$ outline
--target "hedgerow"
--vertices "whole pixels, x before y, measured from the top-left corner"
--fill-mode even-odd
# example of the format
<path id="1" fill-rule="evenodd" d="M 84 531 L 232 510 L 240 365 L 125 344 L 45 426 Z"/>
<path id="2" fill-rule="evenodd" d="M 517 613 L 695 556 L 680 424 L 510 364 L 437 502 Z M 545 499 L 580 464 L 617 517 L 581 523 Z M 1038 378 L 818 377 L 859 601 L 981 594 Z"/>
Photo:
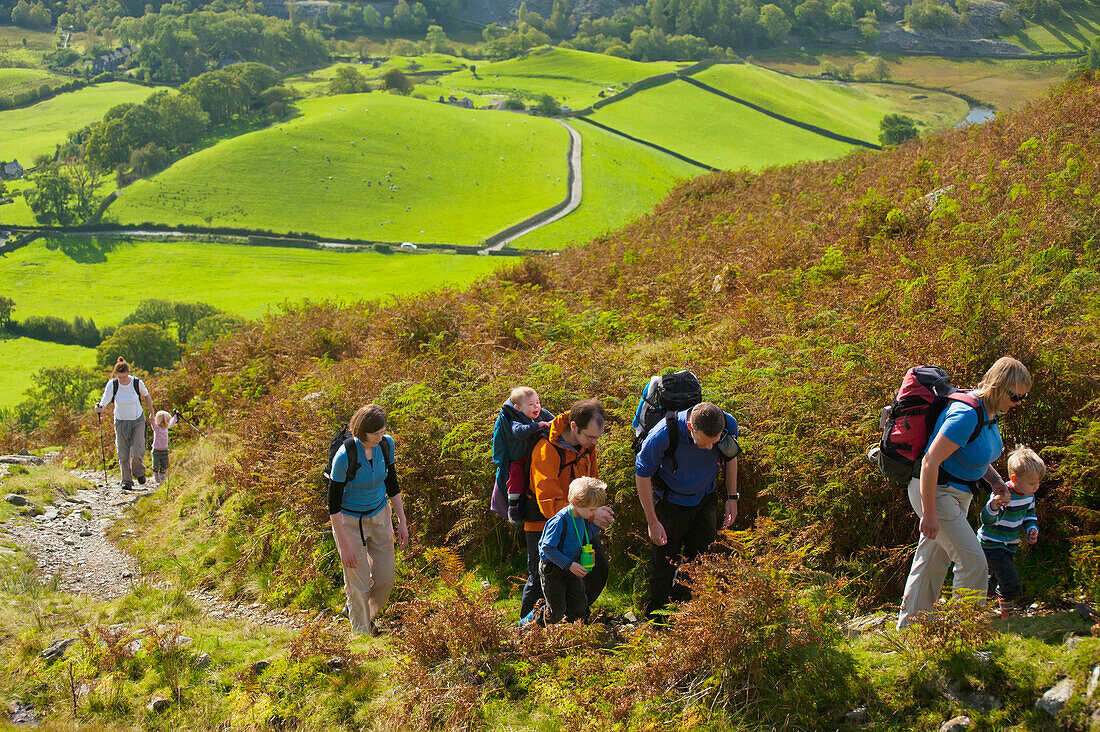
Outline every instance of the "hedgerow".
<path id="1" fill-rule="evenodd" d="M 204 423 L 233 431 L 240 439 L 215 472 L 219 481 L 250 500 L 251 510 L 223 518 L 219 530 L 241 532 L 254 544 L 235 571 L 271 570 L 271 597 L 290 601 L 304 585 L 324 580 L 337 590 L 340 573 L 327 547 L 325 493 L 319 477 L 329 436 L 362 402 L 378 401 L 389 410 L 408 513 L 419 541 L 452 544 L 473 558 L 508 556 L 518 545 L 485 505 L 493 471 L 488 448 L 496 410 L 512 386 L 526 382 L 540 391 L 544 405 L 561 412 L 577 397 L 599 396 L 612 414 L 599 459 L 618 519 L 606 539 L 620 577 L 645 550 L 643 523 L 634 493 L 629 422 L 641 388 L 652 372 L 688 367 L 702 377 L 705 395 L 736 415 L 743 428 L 739 528 L 765 517 L 775 522 L 818 569 L 850 576 L 849 591 L 870 603 L 898 598 L 917 525 L 903 492 L 885 482 L 863 455 L 878 438 L 878 414 L 910 364 L 937 363 L 961 385 L 974 385 L 994 359 L 1008 353 L 1026 362 L 1036 379 L 1028 401 L 1001 420 L 1007 446 L 1022 441 L 1039 450 L 1051 468 L 1050 489 L 1037 504 L 1044 537 L 1023 562 L 1025 578 L 1046 575 L 1047 592 L 1077 584 L 1096 594 L 1097 504 L 1096 436 L 1100 427 L 1100 383 L 1096 378 L 1100 301 L 1096 232 L 1100 230 L 1100 82 L 1085 73 L 1021 112 L 879 154 L 856 153 L 840 160 L 751 173 L 720 173 L 685 183 L 648 216 L 626 229 L 555 257 L 532 258 L 463 292 L 447 291 L 346 308 L 314 304 L 289 307 L 199 351 L 154 385 Z M 1072 565 L 1077 573 L 1049 580 L 1050 564 Z M 89 431 L 86 450 L 98 450 Z"/>

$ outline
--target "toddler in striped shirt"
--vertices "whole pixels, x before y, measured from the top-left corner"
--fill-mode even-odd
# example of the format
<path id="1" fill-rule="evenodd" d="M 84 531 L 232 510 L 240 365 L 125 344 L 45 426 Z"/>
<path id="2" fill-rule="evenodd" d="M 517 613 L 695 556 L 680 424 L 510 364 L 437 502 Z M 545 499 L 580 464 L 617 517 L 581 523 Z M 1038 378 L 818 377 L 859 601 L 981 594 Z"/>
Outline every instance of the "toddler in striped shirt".
<path id="1" fill-rule="evenodd" d="M 981 526 L 977 535 L 987 559 L 989 570 L 989 597 L 997 596 L 1001 618 L 1007 618 L 1014 612 L 1014 603 L 1020 592 L 1021 586 L 1012 558 L 1023 534 L 1029 544 L 1036 544 L 1039 532 L 1035 509 L 1035 494 L 1046 473 L 1046 466 L 1038 454 L 1025 446 L 1019 446 L 1008 456 L 1009 495 L 993 494 L 980 513 Z"/>

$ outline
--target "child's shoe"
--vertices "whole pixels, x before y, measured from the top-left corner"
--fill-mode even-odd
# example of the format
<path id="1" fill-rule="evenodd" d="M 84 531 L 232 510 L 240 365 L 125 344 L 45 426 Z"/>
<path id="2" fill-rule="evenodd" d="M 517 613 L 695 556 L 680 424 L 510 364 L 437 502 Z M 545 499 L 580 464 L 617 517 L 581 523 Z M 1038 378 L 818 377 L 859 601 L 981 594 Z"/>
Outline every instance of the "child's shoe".
<path id="1" fill-rule="evenodd" d="M 1014 601 L 1006 601 L 1002 599 L 999 602 L 1000 618 L 1003 620 L 1007 620 L 1015 614 Z"/>

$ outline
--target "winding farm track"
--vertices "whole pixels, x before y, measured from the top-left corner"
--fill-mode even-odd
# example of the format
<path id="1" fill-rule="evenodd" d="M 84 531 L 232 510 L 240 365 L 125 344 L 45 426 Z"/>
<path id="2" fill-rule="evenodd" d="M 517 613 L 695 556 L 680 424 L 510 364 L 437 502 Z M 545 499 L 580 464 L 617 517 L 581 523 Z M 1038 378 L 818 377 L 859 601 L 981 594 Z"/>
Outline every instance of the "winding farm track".
<path id="1" fill-rule="evenodd" d="M 517 239 L 541 227 L 554 222 L 571 213 L 580 205 L 582 198 L 582 139 L 578 132 L 568 124 L 556 118 L 554 121 L 563 126 L 569 133 L 571 140 L 569 159 L 569 163 L 572 173 L 568 204 L 564 208 L 549 215 L 545 218 L 534 221 L 529 225 L 515 232 L 486 248 L 484 252 L 499 251 Z M 557 207 L 553 207 L 546 212 L 552 211 Z"/>

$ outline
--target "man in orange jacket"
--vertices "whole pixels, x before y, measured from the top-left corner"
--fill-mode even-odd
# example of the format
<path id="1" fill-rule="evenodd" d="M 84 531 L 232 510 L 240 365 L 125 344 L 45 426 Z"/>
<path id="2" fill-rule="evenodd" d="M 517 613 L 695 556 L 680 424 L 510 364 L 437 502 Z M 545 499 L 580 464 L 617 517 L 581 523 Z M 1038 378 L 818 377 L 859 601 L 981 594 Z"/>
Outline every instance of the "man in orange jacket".
<path id="1" fill-rule="evenodd" d="M 527 515 L 524 523 L 529 574 L 523 589 L 520 616 L 526 620 L 539 599 L 543 597 L 538 571 L 538 545 L 546 520 L 568 505 L 568 486 L 575 478 L 585 476 L 598 477 L 596 445 L 605 430 L 606 414 L 598 399 L 589 399 L 575 402 L 568 411 L 553 418 L 548 437 L 537 441 L 531 456 Z M 607 581 L 608 562 L 597 537 L 592 544 L 595 550 L 595 565 L 584 579 L 589 605 L 598 597 Z M 603 530 L 614 522 L 614 513 L 608 505 L 597 510 L 593 522 Z"/>

